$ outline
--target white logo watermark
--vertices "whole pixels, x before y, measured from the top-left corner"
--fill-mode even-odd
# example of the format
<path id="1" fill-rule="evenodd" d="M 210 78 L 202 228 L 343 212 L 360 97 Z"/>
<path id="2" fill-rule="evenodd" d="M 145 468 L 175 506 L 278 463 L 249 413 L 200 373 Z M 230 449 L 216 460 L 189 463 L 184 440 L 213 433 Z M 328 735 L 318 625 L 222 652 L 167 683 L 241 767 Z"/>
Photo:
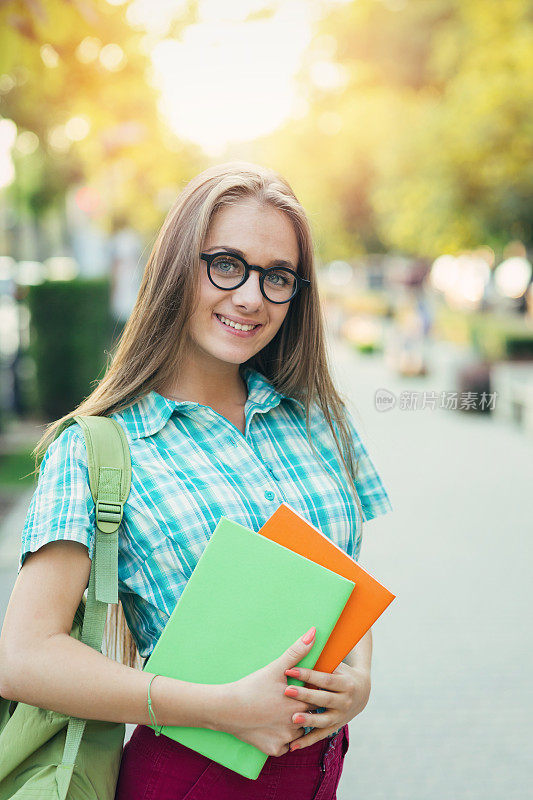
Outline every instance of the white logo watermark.
<path id="1" fill-rule="evenodd" d="M 378 411 L 386 411 L 391 410 L 395 406 L 396 402 L 396 396 L 389 389 L 381 388 L 376 391 L 375 396 L 375 405 Z"/>

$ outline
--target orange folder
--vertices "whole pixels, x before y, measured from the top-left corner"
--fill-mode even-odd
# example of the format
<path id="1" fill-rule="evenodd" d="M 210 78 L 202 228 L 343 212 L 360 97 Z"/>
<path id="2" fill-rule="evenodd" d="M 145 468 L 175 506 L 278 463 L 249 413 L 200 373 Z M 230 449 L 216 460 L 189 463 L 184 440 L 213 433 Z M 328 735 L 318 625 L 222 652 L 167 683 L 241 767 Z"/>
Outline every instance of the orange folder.
<path id="1" fill-rule="evenodd" d="M 355 586 L 314 668 L 314 670 L 331 673 L 341 662 L 396 597 L 327 537 L 287 504 L 283 503 L 259 530 L 260 534 L 297 553 L 354 582 Z"/>

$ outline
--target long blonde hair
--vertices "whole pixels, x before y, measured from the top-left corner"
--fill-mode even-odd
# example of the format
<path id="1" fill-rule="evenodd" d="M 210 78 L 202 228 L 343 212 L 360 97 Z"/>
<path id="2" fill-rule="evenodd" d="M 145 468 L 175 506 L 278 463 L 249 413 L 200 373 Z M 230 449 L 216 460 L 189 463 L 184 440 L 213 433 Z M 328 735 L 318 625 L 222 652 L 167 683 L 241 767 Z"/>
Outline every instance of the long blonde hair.
<path id="1" fill-rule="evenodd" d="M 273 170 L 249 162 L 233 161 L 210 167 L 192 179 L 181 192 L 164 221 L 148 260 L 134 307 L 122 333 L 109 356 L 105 373 L 93 390 L 73 411 L 48 425 L 34 450 L 36 470 L 49 445 L 75 415 L 109 415 L 122 410 L 154 389 L 175 383 L 183 362 L 189 318 L 194 311 L 200 265 L 199 255 L 213 216 L 221 207 L 250 198 L 284 212 L 292 222 L 299 245 L 299 272 L 312 283 L 296 295 L 278 332 L 267 345 L 244 364 L 258 370 L 282 393 L 300 400 L 305 405 L 307 438 L 316 454 L 310 433 L 310 408 L 316 400 L 330 428 L 362 520 L 361 507 L 356 488 L 356 456 L 346 417 L 346 406 L 334 386 L 329 369 L 324 336 L 324 322 L 318 294 L 311 229 L 305 212 L 288 183 Z M 139 655 L 119 604 L 110 608 L 106 628 L 107 653 L 132 666 L 139 664 Z"/>

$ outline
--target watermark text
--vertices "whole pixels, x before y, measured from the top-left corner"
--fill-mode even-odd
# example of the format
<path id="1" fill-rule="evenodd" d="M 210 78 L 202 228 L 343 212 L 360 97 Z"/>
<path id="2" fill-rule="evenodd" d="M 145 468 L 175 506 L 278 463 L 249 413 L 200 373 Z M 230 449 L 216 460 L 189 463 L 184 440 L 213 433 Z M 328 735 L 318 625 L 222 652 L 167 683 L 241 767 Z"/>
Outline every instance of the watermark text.
<path id="1" fill-rule="evenodd" d="M 385 388 L 381 388 L 375 391 L 375 406 L 378 411 L 388 411 L 395 407 L 401 410 L 447 409 L 454 410 L 491 411 L 495 409 L 497 392 L 451 391 L 429 391 L 403 390 L 398 395 Z"/>

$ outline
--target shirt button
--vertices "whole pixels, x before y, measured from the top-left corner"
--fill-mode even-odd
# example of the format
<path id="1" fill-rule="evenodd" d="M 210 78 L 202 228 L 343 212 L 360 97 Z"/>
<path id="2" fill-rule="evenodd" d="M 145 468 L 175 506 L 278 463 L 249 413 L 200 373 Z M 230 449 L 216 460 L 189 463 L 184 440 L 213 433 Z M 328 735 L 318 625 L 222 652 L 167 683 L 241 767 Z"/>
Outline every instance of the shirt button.
<path id="1" fill-rule="evenodd" d="M 265 491 L 265 498 L 270 501 L 271 501 L 275 499 L 275 493 L 271 491 Z"/>

